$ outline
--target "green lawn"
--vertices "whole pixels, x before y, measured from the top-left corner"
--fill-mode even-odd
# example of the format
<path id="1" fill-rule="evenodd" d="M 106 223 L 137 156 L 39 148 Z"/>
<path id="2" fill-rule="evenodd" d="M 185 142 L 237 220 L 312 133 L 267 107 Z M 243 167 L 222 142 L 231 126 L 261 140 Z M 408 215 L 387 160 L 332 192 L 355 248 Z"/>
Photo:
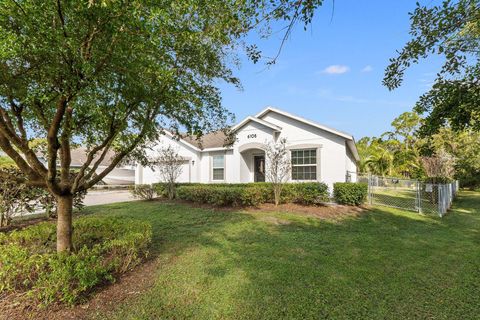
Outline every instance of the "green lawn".
<path id="1" fill-rule="evenodd" d="M 89 212 L 130 217 L 150 221 L 154 229 L 153 252 L 156 256 L 158 268 L 155 274 L 155 285 L 146 293 L 123 304 L 108 318 L 119 319 L 312 319 L 479 319 L 480 312 L 480 193 L 463 192 L 456 203 L 453 211 L 442 219 L 383 207 L 375 209 L 360 217 L 334 222 L 285 213 L 262 213 L 218 212 L 156 202 L 138 202 L 95 207 Z"/>

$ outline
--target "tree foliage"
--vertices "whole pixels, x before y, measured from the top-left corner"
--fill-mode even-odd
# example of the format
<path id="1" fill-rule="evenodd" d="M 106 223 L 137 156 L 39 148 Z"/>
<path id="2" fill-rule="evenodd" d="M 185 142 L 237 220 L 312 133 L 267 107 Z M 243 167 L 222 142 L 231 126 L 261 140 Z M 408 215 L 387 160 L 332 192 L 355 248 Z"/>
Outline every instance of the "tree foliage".
<path id="1" fill-rule="evenodd" d="M 264 144 L 265 156 L 266 163 L 265 166 L 265 174 L 267 181 L 271 183 L 273 188 L 275 206 L 280 203 L 282 191 L 285 183 L 288 181 L 291 170 L 291 164 L 288 155 L 288 150 L 286 146 L 287 141 L 284 137 L 277 142 L 272 141 Z"/>
<path id="2" fill-rule="evenodd" d="M 438 132 L 426 138 L 421 137 L 419 131 L 424 120 L 415 113 L 402 113 L 392 123 L 393 130 L 383 133 L 380 138 L 372 137 L 364 137 L 357 142 L 357 146 L 361 160 L 359 161 L 358 166 L 360 172 L 386 176 L 390 176 L 414 178 L 439 178 L 458 179 L 462 186 L 475 188 L 480 185 L 480 133 L 471 129 L 469 130 L 456 131 L 447 126 L 441 127 Z"/>
<path id="3" fill-rule="evenodd" d="M 420 135 L 425 136 L 433 134 L 447 124 L 457 131 L 470 128 L 476 131 L 480 131 L 480 112 L 478 104 L 480 98 L 480 0 L 444 0 L 441 4 L 430 7 L 419 4 L 411 15 L 411 26 L 410 33 L 412 38 L 403 48 L 396 57 L 390 60 L 390 64 L 386 69 L 383 83 L 390 89 L 395 89 L 401 85 L 406 71 L 410 66 L 431 55 L 441 55 L 444 59 L 444 63 L 431 89 L 421 96 L 415 107 L 416 111 L 422 114 L 427 113 Z"/>
<path id="4" fill-rule="evenodd" d="M 33 213 L 38 210 L 45 213 L 47 217 L 52 218 L 56 217 L 57 205 L 55 197 L 44 189 L 16 182 L 10 179 L 0 179 L 0 227 L 8 226 L 11 222 L 13 218 Z M 0 168 L 0 172 L 23 180 L 24 174 L 18 168 L 12 167 Z M 73 199 L 73 206 L 77 209 L 81 209 L 84 207 L 83 202 L 86 192 L 77 192 Z"/>
<path id="5" fill-rule="evenodd" d="M 153 167 L 158 170 L 162 182 L 166 182 L 167 186 L 167 194 L 169 199 L 172 200 L 175 196 L 175 187 L 177 180 L 180 176 L 182 172 L 182 167 L 185 161 L 171 145 L 160 148 L 157 152 L 156 156 L 151 160 Z"/>
<path id="6" fill-rule="evenodd" d="M 89 188 L 101 180 L 122 161 L 130 157 L 145 161 L 144 143 L 153 140 L 166 128 L 178 133 L 180 127 L 195 135 L 226 126 L 231 116 L 222 104 L 218 85 L 221 81 L 238 86 L 240 82 L 232 72 L 237 50 L 246 44 L 245 36 L 252 30 L 268 28 L 272 20 L 280 20 L 285 24 L 287 38 L 296 23 L 309 24 L 321 0 L 290 1 L 286 0 L 191 0 L 185 1 L 101 0 L 79 1 L 68 0 L 46 1 L 0 1 L 0 147 L 26 175 L 22 178 L 2 174 L 2 178 L 45 188 L 57 198 L 60 210 L 57 228 L 57 247 L 59 251 L 70 250 L 72 246 L 71 212 L 73 195 Z M 70 174 L 71 149 L 77 143 L 87 148 L 86 160 L 73 179 Z M 33 138 L 45 139 L 46 164 L 41 162 L 30 142 Z M 107 167 L 100 174 L 96 171 L 111 149 L 115 154 Z"/>
<path id="7" fill-rule="evenodd" d="M 448 127 L 440 129 L 438 133 L 433 135 L 426 143 L 430 147 L 426 150 L 433 152 L 433 153 L 444 152 L 452 156 L 454 160 L 454 167 L 455 173 L 454 177 L 459 180 L 462 186 L 474 188 L 480 186 L 480 133 L 472 130 L 466 130 L 457 132 Z"/>
<path id="8" fill-rule="evenodd" d="M 421 175 L 420 152 L 420 145 L 416 133 L 421 123 L 421 118 L 414 112 L 405 112 L 392 121 L 392 130 L 384 133 L 379 138 L 375 137 L 364 137 L 358 141 L 357 146 L 361 160 L 358 165 L 360 172 L 366 173 L 370 173 L 383 176 L 400 176 L 412 178 Z"/>

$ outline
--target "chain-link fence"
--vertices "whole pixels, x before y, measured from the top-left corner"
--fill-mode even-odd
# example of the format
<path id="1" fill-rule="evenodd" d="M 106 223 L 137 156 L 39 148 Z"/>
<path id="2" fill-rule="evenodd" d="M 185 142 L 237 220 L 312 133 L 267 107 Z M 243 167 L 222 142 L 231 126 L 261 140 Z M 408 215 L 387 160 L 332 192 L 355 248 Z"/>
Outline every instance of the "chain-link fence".
<path id="1" fill-rule="evenodd" d="M 416 180 L 384 177 L 374 176 L 376 175 L 365 176 L 359 175 L 356 180 L 360 182 L 368 183 L 368 200 L 370 204 L 387 206 L 427 214 L 437 214 L 442 217 L 448 211 L 457 192 L 458 188 L 458 181 L 446 184 L 438 184 L 428 183 Z"/>

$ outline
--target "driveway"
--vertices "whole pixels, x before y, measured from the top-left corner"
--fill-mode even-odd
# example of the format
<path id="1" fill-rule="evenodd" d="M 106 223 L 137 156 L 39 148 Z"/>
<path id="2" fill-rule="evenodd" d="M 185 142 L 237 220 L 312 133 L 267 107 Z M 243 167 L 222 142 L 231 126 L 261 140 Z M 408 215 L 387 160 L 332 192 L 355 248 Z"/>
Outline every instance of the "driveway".
<path id="1" fill-rule="evenodd" d="M 83 204 L 86 206 L 89 206 L 105 204 L 115 203 L 119 202 L 132 201 L 136 200 L 131 194 L 129 190 L 90 190 L 85 197 Z"/>

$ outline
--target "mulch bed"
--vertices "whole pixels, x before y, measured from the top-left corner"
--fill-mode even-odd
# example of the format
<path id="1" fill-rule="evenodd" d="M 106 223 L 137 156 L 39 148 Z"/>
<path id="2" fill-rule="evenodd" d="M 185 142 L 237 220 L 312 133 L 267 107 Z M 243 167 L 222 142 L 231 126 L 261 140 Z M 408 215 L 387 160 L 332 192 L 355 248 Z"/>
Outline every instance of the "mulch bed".
<path id="1" fill-rule="evenodd" d="M 98 313 L 107 314 L 112 311 L 120 305 L 126 300 L 139 295 L 145 292 L 153 285 L 155 272 L 158 269 L 157 260 L 150 260 L 123 276 L 113 284 L 102 288 L 86 302 L 72 307 L 66 307 L 63 305 L 52 305 L 47 308 L 38 308 L 22 301 L 22 297 L 17 295 L 0 296 L 0 319 L 10 320 L 17 319 L 33 319 L 37 320 L 44 319 L 54 320 L 67 319 L 88 319 L 90 315 L 94 315 Z"/>
<path id="2" fill-rule="evenodd" d="M 271 203 L 267 203 L 256 207 L 251 207 L 247 208 L 247 212 L 284 212 L 296 214 L 300 214 L 306 216 L 310 216 L 322 219 L 336 220 L 348 217 L 352 217 L 359 216 L 369 208 L 365 206 L 358 207 L 332 204 L 328 204 L 315 206 L 309 206 L 297 204 L 281 204 L 277 206 Z"/>
<path id="3" fill-rule="evenodd" d="M 258 212 L 262 211 L 267 212 L 285 212 L 306 215 L 324 219 L 334 219 L 343 218 L 349 216 L 357 216 L 363 213 L 369 209 L 367 205 L 356 207 L 358 206 L 350 206 L 333 204 L 315 205 L 303 205 L 291 203 L 283 204 L 276 206 L 272 203 L 265 203 L 257 206 L 239 207 L 220 207 L 207 204 L 200 204 L 182 200 L 155 199 L 154 201 L 170 204 L 181 204 L 196 208 L 212 210 L 216 211 L 229 212 L 241 211 L 242 210 L 249 212 Z"/>

